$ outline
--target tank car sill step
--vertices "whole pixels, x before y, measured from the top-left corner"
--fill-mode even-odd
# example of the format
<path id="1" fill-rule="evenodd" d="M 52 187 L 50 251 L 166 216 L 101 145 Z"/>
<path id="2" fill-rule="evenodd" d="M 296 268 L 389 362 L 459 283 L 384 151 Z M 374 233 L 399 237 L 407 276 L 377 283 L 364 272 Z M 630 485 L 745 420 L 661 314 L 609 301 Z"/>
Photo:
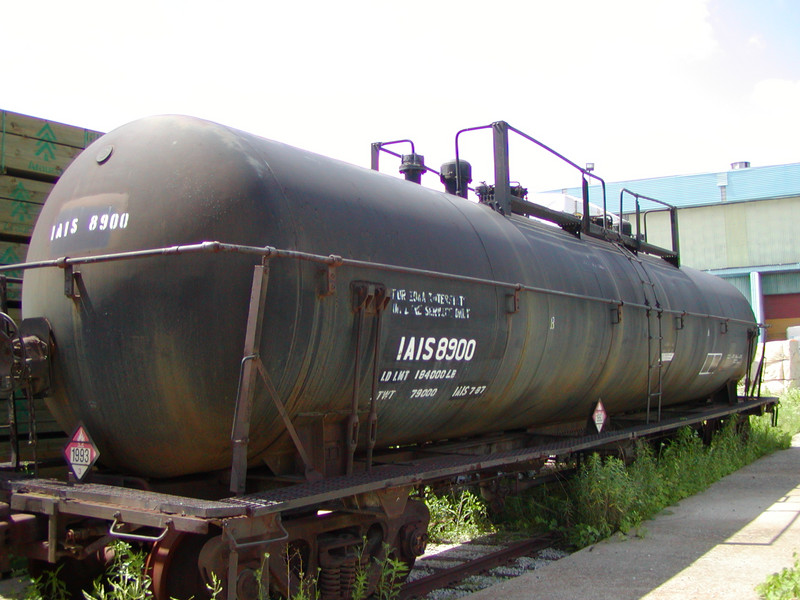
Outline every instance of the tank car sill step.
<path id="1" fill-rule="evenodd" d="M 246 509 L 239 503 L 232 503 L 228 501 L 213 501 L 94 483 L 73 484 L 51 479 L 19 478 L 6 478 L 0 480 L 0 488 L 8 491 L 13 495 L 37 495 L 68 503 L 77 510 L 80 505 L 100 504 L 133 510 L 206 519 L 224 518 L 245 515 Z"/>
<path id="2" fill-rule="evenodd" d="M 612 443 L 644 437 L 736 413 L 743 413 L 775 404 L 778 398 L 761 398 L 741 401 L 735 404 L 723 403 L 707 404 L 675 414 L 656 423 L 640 424 L 625 429 L 564 439 L 522 449 L 504 451 L 480 456 L 455 454 L 444 457 L 426 458 L 399 464 L 377 466 L 371 471 L 290 486 L 229 499 L 225 502 L 247 505 L 249 514 L 255 516 L 318 505 L 348 496 L 390 488 L 416 485 L 457 476 L 466 472 L 505 468 L 553 456 L 589 450 Z"/>

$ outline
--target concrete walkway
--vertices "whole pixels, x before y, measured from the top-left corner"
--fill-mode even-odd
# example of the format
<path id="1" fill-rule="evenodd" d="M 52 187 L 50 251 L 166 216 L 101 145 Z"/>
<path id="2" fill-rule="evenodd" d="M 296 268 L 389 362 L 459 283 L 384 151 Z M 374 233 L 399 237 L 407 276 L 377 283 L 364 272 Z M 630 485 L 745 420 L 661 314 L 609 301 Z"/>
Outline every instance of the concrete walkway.
<path id="1" fill-rule="evenodd" d="M 610 540 L 592 546 L 543 568 L 468 596 L 468 600 L 520 600 L 537 599 L 560 600 L 617 600 L 636 599 L 659 600 L 746 600 L 759 598 L 754 588 L 770 575 L 794 564 L 793 552 L 800 556 L 800 435 L 796 435 L 791 448 L 763 458 L 716 483 L 705 492 L 684 500 L 644 524 L 643 537 Z"/>

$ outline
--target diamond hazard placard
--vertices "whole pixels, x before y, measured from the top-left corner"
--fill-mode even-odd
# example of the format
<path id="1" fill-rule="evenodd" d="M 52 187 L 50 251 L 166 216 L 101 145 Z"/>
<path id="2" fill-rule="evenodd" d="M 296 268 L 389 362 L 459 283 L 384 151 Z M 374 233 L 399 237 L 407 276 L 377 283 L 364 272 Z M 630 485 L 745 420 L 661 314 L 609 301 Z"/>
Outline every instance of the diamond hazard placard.
<path id="1" fill-rule="evenodd" d="M 77 480 L 81 482 L 99 456 L 99 452 L 90 437 L 87 431 L 83 425 L 79 424 L 64 449 L 64 456 Z"/>
<path id="2" fill-rule="evenodd" d="M 596 427 L 598 432 L 601 432 L 607 418 L 607 414 L 601 400 L 599 400 L 593 413 L 593 421 Z"/>

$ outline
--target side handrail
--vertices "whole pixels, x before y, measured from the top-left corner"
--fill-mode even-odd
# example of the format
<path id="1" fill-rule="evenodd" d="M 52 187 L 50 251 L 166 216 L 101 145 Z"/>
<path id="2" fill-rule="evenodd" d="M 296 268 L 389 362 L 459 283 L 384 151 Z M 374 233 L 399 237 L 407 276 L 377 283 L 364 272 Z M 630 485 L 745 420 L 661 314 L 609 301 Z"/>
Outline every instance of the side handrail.
<path id="1" fill-rule="evenodd" d="M 635 221 L 636 229 L 634 235 L 634 242 L 637 249 L 648 248 L 654 247 L 647 243 L 647 215 L 653 211 L 645 211 L 643 219 L 641 216 L 641 209 L 639 200 L 644 200 L 655 203 L 666 208 L 669 212 L 670 224 L 671 250 L 676 267 L 680 261 L 678 220 L 677 215 L 677 207 L 660 200 L 634 192 L 624 187 L 620 192 L 620 221 L 618 227 L 618 231 L 621 236 L 622 232 L 622 223 L 621 216 L 623 213 L 623 200 L 626 193 L 634 198 L 635 208 Z M 644 222 L 644 231 L 642 231 L 642 219 Z"/>
<path id="2" fill-rule="evenodd" d="M 327 256 L 294 250 L 284 250 L 268 246 L 261 247 L 211 242 L 82 257 L 62 257 L 55 259 L 0 267 L 0 273 L 12 269 L 25 270 L 37 268 L 61 268 L 65 272 L 64 295 L 73 299 L 81 298 L 75 292 L 76 282 L 80 288 L 81 272 L 74 270 L 76 266 L 120 261 L 149 257 L 204 253 L 233 253 L 257 256 L 261 259 L 254 272 L 247 326 L 245 353 L 242 363 L 231 435 L 232 453 L 230 490 L 238 495 L 244 494 L 246 485 L 247 454 L 253 387 L 259 372 L 306 467 L 306 474 L 309 479 L 319 478 L 311 462 L 256 352 L 260 335 L 260 317 L 264 314 L 261 305 L 266 289 L 266 277 L 270 258 L 288 258 L 315 263 L 326 266 L 329 282 L 332 271 L 340 267 L 365 268 L 475 284 L 507 289 L 516 302 L 520 291 L 579 299 L 606 304 L 619 315 L 624 305 L 650 311 L 650 306 L 616 299 L 482 278 L 347 258 L 336 255 Z M 166 529 L 159 537 L 143 536 L 121 530 L 116 515 L 108 535 L 139 541 L 159 541 L 166 533 Z M 660 314 L 690 315 L 708 319 L 720 320 L 727 326 L 730 321 L 751 326 L 751 321 L 707 314 L 695 314 L 684 311 L 660 309 Z M 373 405 L 370 410 L 370 438 L 374 437 L 373 421 L 375 409 Z"/>
<path id="3" fill-rule="evenodd" d="M 277 258 L 288 258 L 317 263 L 331 269 L 344 266 L 356 268 L 367 268 L 381 271 L 399 273 L 506 289 L 512 292 L 521 291 L 597 302 L 620 308 L 625 307 L 647 310 L 653 308 L 644 304 L 624 301 L 620 299 L 603 297 L 545 288 L 513 282 L 503 281 L 370 261 L 346 258 L 336 255 L 323 255 L 294 250 L 287 250 L 269 246 L 260 247 L 225 243 L 214 241 L 199 242 L 201 243 L 81 257 L 61 257 L 56 259 L 0 266 L 0 273 L 11 270 L 27 270 L 37 268 L 62 268 L 65 272 L 65 276 L 74 276 L 79 274 L 73 270 L 75 266 L 151 257 L 203 253 L 233 253 L 255 255 L 266 259 Z M 752 321 L 731 318 L 724 316 L 670 309 L 664 309 L 662 313 L 677 316 L 689 316 L 714 319 L 736 323 L 752 325 Z"/>
<path id="4" fill-rule="evenodd" d="M 510 189 L 509 132 L 510 131 L 535 144 L 582 173 L 582 191 L 583 211 L 580 228 L 585 233 L 590 233 L 589 195 L 588 182 L 589 178 L 597 180 L 602 187 L 603 207 L 603 213 L 607 215 L 606 198 L 606 184 L 604 180 L 589 170 L 580 166 L 545 144 L 504 121 L 498 121 L 491 124 L 463 129 L 458 132 L 455 137 L 456 169 L 458 182 L 460 182 L 460 164 L 459 137 L 464 133 L 487 129 L 491 129 L 493 133 L 493 147 L 495 178 L 495 201 L 503 214 L 509 214 L 514 211 L 517 198 L 512 197 Z M 544 209 L 540 215 L 533 215 L 541 218 L 553 221 L 552 211 Z M 535 211 L 535 204 L 526 202 L 522 214 L 528 214 L 528 210 Z M 602 229 L 606 230 L 605 217 L 602 221 Z M 558 224 L 563 226 L 561 222 L 554 220 Z"/>

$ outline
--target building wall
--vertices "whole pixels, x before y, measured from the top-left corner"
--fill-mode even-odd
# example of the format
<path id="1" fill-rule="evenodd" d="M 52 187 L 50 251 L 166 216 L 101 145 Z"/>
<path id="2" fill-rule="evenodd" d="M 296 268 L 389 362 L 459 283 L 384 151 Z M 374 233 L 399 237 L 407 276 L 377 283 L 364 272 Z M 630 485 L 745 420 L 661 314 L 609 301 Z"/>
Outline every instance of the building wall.
<path id="1" fill-rule="evenodd" d="M 800 326 L 800 293 L 794 293 L 790 294 L 764 294 L 764 305 L 765 321 L 769 326 L 767 333 L 767 341 L 786 340 L 786 331 L 788 327 Z"/>
<path id="2" fill-rule="evenodd" d="M 785 340 L 788 326 L 800 326 L 800 248 L 798 226 L 800 222 L 800 163 L 757 167 L 731 165 L 730 171 L 605 183 L 605 195 L 610 212 L 616 212 L 621 197 L 624 212 L 631 221 L 638 193 L 642 210 L 657 206 L 646 197 L 659 199 L 678 208 L 679 240 L 682 264 L 709 271 L 727 280 L 749 298 L 758 319 L 770 326 L 761 340 Z M 672 248 L 668 212 L 649 212 L 645 220 L 649 243 L 668 248 Z M 599 206 L 603 205 L 603 189 L 599 186 L 589 186 L 589 200 Z M 581 188 L 565 188 L 560 193 L 582 197 Z"/>
<path id="3" fill-rule="evenodd" d="M 798 241 L 800 218 L 800 195 L 794 197 L 678 209 L 679 238 L 682 264 L 705 270 L 800 263 L 800 245 Z M 648 214 L 646 218 L 648 242 L 666 247 L 670 245 L 668 213 L 660 211 Z"/>
<path id="4" fill-rule="evenodd" d="M 800 221 L 800 196 L 793 197 L 679 208 L 678 220 L 681 263 L 702 270 L 716 271 L 755 303 L 749 271 L 760 272 L 763 307 L 762 321 L 768 326 L 764 340 L 768 341 L 785 340 L 787 327 L 800 325 L 800 244 L 798 240 L 798 225 Z M 648 242 L 665 247 L 670 247 L 669 221 L 667 212 L 652 212 L 646 216 Z"/>

